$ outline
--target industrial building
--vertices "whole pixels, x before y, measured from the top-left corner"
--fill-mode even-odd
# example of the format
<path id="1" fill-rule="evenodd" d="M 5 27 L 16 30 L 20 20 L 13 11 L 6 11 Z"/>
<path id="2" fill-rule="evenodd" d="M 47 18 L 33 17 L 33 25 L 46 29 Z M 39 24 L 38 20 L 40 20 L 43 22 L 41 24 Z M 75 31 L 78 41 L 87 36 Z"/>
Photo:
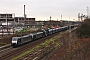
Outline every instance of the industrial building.
<path id="1" fill-rule="evenodd" d="M 6 14 L 0 14 L 0 25 L 4 25 L 5 24 L 5 25 L 7 24 L 8 25 L 8 24 L 11 24 L 11 25 L 19 25 L 19 24 L 29 25 L 29 24 L 35 24 L 35 18 L 28 18 L 26 17 L 25 19 L 24 17 L 15 17 L 15 14 L 7 14 L 7 13 Z M 6 24 L 5 23 L 6 23 Z"/>

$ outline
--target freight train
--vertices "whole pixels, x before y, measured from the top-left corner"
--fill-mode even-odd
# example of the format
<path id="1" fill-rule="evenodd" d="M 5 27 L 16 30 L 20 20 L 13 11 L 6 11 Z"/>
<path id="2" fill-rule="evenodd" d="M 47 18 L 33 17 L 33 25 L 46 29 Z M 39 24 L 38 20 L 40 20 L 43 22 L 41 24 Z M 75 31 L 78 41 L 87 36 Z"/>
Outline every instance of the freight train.
<path id="1" fill-rule="evenodd" d="M 74 28 L 74 25 L 72 25 L 68 26 L 60 27 L 56 28 L 52 28 L 42 29 L 41 31 L 33 33 L 31 33 L 27 35 L 19 37 L 12 37 L 12 41 L 11 46 L 16 47 L 29 42 L 37 40 L 41 38 L 43 38 L 56 33 L 64 31 L 69 29 L 69 27 Z"/>

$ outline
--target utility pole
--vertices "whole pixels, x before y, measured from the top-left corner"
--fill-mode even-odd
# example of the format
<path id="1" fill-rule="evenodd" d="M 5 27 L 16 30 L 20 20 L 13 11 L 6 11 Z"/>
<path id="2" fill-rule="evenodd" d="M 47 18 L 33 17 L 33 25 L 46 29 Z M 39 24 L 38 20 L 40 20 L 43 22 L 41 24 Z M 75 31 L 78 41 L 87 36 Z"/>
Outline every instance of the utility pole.
<path id="1" fill-rule="evenodd" d="M 87 5 L 87 18 L 89 18 L 89 7 Z"/>
<path id="2" fill-rule="evenodd" d="M 50 28 L 51 26 L 51 19 L 52 17 L 50 15 Z"/>
<path id="3" fill-rule="evenodd" d="M 83 22 L 83 19 L 84 15 L 82 13 L 81 15 L 81 22 Z"/>
<path id="4" fill-rule="evenodd" d="M 51 15 L 50 17 L 50 22 L 51 20 Z"/>
<path id="5" fill-rule="evenodd" d="M 15 31 L 15 29 L 14 31 L 15 25 L 15 13 L 13 13 L 14 17 L 12 18 L 14 18 L 13 25 L 13 35 Z"/>
<path id="6" fill-rule="evenodd" d="M 62 15 L 59 17 L 61 18 L 60 22 L 60 26 L 62 26 Z"/>
<path id="7" fill-rule="evenodd" d="M 71 31 L 71 21 L 69 16 L 68 26 L 69 24 L 69 42 L 70 54 L 70 60 L 72 60 L 72 41 L 71 36 L 72 38 Z"/>
<path id="8" fill-rule="evenodd" d="M 80 21 L 80 13 L 78 13 L 78 21 Z"/>
<path id="9" fill-rule="evenodd" d="M 1 20 L 2 31 L 2 37 L 3 35 L 3 27 L 2 22 Z"/>
<path id="10" fill-rule="evenodd" d="M 6 20 L 7 26 L 6 24 L 7 30 L 7 34 L 8 32 L 8 23 L 7 16 L 7 12 L 6 14 Z"/>
<path id="11" fill-rule="evenodd" d="M 62 14 L 61 16 L 61 21 L 62 19 Z"/>

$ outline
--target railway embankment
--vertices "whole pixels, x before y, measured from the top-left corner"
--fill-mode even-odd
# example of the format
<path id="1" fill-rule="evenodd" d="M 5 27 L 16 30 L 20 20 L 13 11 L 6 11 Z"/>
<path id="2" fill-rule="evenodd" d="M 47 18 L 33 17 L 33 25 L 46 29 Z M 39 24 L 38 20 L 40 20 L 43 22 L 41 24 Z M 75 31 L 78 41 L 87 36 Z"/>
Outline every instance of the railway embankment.
<path id="1" fill-rule="evenodd" d="M 78 26 L 78 30 L 77 28 L 76 32 L 72 33 L 68 35 L 63 39 L 64 43 L 60 49 L 56 52 L 53 54 L 52 55 L 48 60 L 90 60 L 90 32 L 89 34 L 90 30 L 90 17 L 89 19 L 85 19 L 81 24 L 82 25 Z"/>
<path id="2" fill-rule="evenodd" d="M 64 43 L 61 48 L 57 50 L 54 54 L 52 54 L 48 60 L 90 60 L 90 38 L 79 38 L 77 37 L 75 32 L 71 34 L 71 37 L 68 35 L 65 37 L 63 41 L 64 41 Z"/>

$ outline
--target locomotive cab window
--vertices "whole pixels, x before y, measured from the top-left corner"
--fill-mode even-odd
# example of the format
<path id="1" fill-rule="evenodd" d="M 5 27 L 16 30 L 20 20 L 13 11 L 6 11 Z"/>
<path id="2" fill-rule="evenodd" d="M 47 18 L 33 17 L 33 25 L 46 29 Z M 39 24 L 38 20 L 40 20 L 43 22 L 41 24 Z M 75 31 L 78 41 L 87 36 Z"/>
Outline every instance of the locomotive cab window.
<path id="1" fill-rule="evenodd" d="M 13 38 L 13 41 L 17 41 L 17 39 L 15 38 Z"/>

